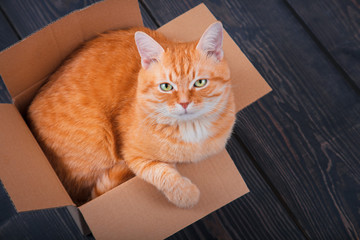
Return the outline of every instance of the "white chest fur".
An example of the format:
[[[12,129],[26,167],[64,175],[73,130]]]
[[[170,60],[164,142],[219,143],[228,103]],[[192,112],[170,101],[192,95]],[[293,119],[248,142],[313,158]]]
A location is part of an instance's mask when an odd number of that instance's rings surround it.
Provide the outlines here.
[[[191,143],[200,142],[206,139],[211,136],[211,128],[212,124],[208,120],[200,119],[202,120],[197,120],[184,122],[179,124],[179,129],[180,135],[183,141],[186,142]]]

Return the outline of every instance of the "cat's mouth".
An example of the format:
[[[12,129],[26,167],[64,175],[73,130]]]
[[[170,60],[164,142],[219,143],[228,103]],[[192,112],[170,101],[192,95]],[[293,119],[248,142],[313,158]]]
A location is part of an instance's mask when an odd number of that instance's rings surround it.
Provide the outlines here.
[[[178,115],[182,115],[191,114],[193,113],[189,113],[185,108],[184,112],[183,112]]]
[[[202,109],[196,109],[192,108],[190,109],[175,109],[172,111],[166,111],[165,116],[169,117],[176,121],[189,121],[197,119],[203,115],[204,113],[205,112],[200,110]]]
[[[184,111],[184,112],[177,114],[176,118],[183,121],[186,121],[195,119],[199,117],[199,114],[195,113],[197,112],[192,112]]]
[[[188,115],[193,115],[193,113],[190,113],[186,111],[184,112],[179,114],[179,116],[183,116],[187,115],[190,116]]]

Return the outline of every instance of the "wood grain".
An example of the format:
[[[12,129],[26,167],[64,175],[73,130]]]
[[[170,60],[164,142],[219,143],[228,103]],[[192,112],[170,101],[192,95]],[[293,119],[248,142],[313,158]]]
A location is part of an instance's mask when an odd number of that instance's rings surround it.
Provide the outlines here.
[[[314,36],[336,62],[344,70],[351,80],[356,84],[358,89],[360,89],[360,6],[360,2],[353,0],[344,1],[334,0],[301,1],[295,0],[286,0],[290,5],[314,35]]]
[[[353,131],[350,138],[342,138],[345,146],[354,146],[350,148],[336,148],[331,141],[345,131],[349,131],[359,125],[359,92],[347,81],[347,77],[322,50],[304,26],[283,1],[273,0],[244,0],[242,1],[205,1],[205,3],[217,18],[222,21],[226,29],[251,61],[272,87],[274,91],[258,102],[239,113],[239,120],[235,130],[236,134],[244,143],[270,185],[274,187],[306,233],[312,239],[358,239],[360,235],[359,230],[360,217],[358,208],[360,201],[358,197],[359,173],[359,149],[355,147],[360,141],[360,135]],[[175,1],[166,1],[167,6],[157,1],[145,1],[160,24],[164,24],[174,17],[200,2],[194,1],[179,2]],[[325,142],[330,143],[329,148],[337,150],[332,154],[328,154],[321,148]],[[336,156],[352,156],[350,158]],[[165,8],[169,10],[159,10]]]
[[[147,27],[151,29],[156,29],[160,26],[155,22],[153,21],[151,13],[146,9],[146,5],[145,7],[140,1],[139,5],[143,21],[145,27]]]
[[[44,27],[55,20],[66,15],[71,12],[75,10],[83,8],[101,0],[65,0],[61,1],[39,0],[29,0],[25,1],[21,0],[0,0],[0,6],[7,15],[20,37],[23,38],[36,31]]]
[[[6,48],[12,44],[19,40],[19,39],[9,23],[0,8],[0,51]]]
[[[0,51],[3,50],[13,44],[17,42],[19,39],[4,15],[0,7]],[[11,97],[5,85],[0,76],[0,103],[10,103],[11,101]]]
[[[78,239],[90,240],[94,239],[91,235],[85,236],[80,232],[77,226],[74,222],[71,216],[65,207],[61,208],[58,208],[34,211],[24,212],[18,214],[9,219],[5,225],[0,226],[0,239],[53,239],[80,240]]]
[[[0,75],[0,103],[11,103],[12,101],[12,99],[9,92],[8,91],[5,84],[4,83]]]
[[[0,179],[0,239],[86,239],[88,240],[95,239],[91,236],[84,236],[80,231],[74,222],[71,215],[66,207],[56,208],[34,211],[30,211],[18,213],[15,208]]]
[[[13,216],[17,214],[15,207],[11,201],[8,194],[5,189],[0,179],[0,182],[0,222],[0,226],[3,224]]]

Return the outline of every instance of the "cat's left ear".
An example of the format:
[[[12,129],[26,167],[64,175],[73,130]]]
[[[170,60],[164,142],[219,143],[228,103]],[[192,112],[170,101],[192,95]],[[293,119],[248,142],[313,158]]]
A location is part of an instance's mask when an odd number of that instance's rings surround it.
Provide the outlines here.
[[[217,60],[220,61],[223,59],[223,51],[222,47],[223,41],[223,27],[221,22],[217,22],[212,24],[206,29],[206,30],[200,39],[196,47],[196,49],[202,51],[207,55],[216,57]]]
[[[155,40],[145,33],[138,30],[135,34],[135,40],[138,50],[139,53],[141,57],[141,62],[142,66],[144,69],[148,69],[151,63],[155,61],[159,61],[161,55],[164,51],[164,49]]]

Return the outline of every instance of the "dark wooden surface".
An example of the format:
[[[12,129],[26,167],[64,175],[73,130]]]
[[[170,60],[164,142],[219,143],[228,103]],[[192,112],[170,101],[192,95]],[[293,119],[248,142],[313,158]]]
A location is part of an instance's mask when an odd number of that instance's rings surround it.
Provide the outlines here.
[[[344,1],[340,0],[297,1],[293,0],[259,0],[225,1],[205,0],[204,2],[216,17],[223,22],[225,28],[246,55],[273,89],[272,93],[237,114],[238,121],[227,149],[247,184],[251,192],[170,237],[172,239],[360,239],[360,111],[359,76],[360,69],[359,35],[360,29],[359,14],[360,4],[355,0]],[[1,0],[0,5],[3,15],[0,19],[0,48],[4,48],[22,38],[71,11],[87,5],[95,1]],[[159,1],[141,0],[140,5],[145,25],[155,29],[201,2],[196,0],[176,1]],[[57,229],[63,237],[74,227],[74,223],[68,219],[66,210],[53,209],[41,214],[63,219],[62,229]],[[17,217],[19,226],[31,218]],[[31,232],[42,231],[37,224]],[[36,212],[31,219],[41,218]]]
[[[48,239],[57,240],[55,239],[74,240],[80,239],[89,240],[94,239],[91,234],[88,236],[83,235],[75,223],[70,213],[66,207],[24,212],[18,213],[12,203],[3,185],[0,180],[0,209],[1,213],[0,218],[0,239],[5,240],[14,240],[27,239],[31,240]]]
[[[7,88],[2,80],[1,75],[0,78],[0,103],[10,103],[12,102],[11,97],[7,89]]]
[[[0,37],[1,35],[0,42],[0,51],[17,41],[19,40],[18,36],[16,34],[13,30],[0,8]]]
[[[63,1],[29,0],[24,1],[22,0],[0,0],[0,7],[11,23],[14,29],[21,38],[24,38],[30,34],[44,27],[48,24],[62,17],[75,10],[83,8],[93,3],[100,1],[101,0],[61,0]]]
[[[289,4],[299,16],[304,23],[314,35],[318,42],[330,55],[356,85],[360,88],[360,13],[360,1],[353,0],[337,1],[318,0],[316,1],[307,1],[304,5],[304,1],[296,0],[286,0]]]
[[[0,5],[0,51],[3,50],[8,47],[12,44],[16,42],[20,39],[17,35],[8,21],[6,15],[4,15]],[[9,103],[11,102],[11,98],[7,91],[6,87],[3,83],[1,79],[0,80],[0,103]]]

